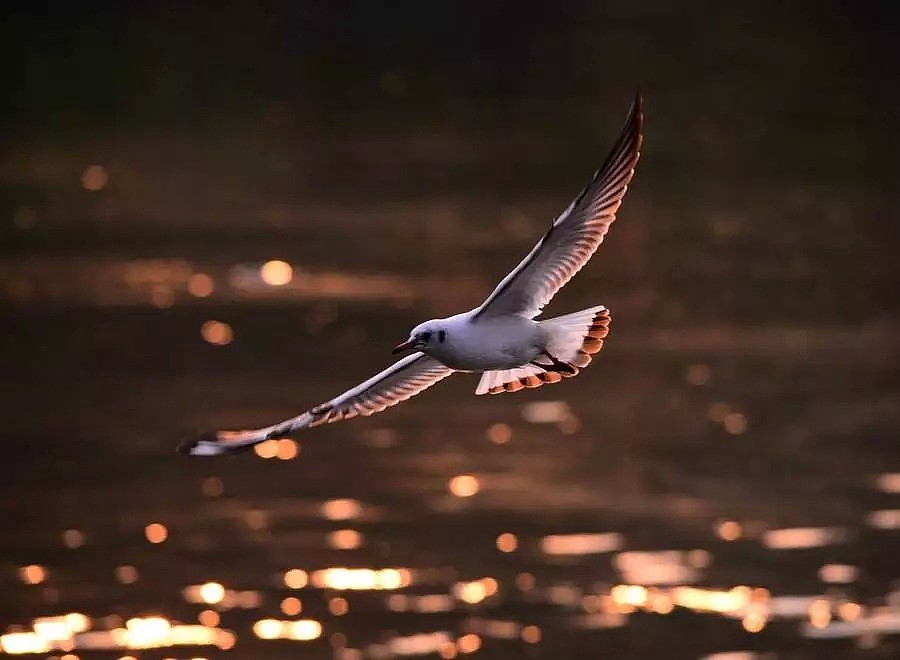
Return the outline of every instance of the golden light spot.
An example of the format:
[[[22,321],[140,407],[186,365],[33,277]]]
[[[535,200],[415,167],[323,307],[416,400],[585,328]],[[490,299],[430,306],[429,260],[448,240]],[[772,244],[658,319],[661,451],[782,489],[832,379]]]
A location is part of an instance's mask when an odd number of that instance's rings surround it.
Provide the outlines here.
[[[511,533],[501,533],[496,540],[496,546],[498,550],[504,553],[512,553],[518,548],[518,540],[515,534]]]
[[[15,655],[22,654],[28,654],[47,653],[52,650],[52,646],[49,641],[34,632],[11,632],[11,633],[0,635],[0,647],[5,654]]]
[[[668,593],[662,592],[654,592],[651,597],[650,606],[653,612],[664,615],[671,613],[674,609],[674,603],[672,598]]]
[[[689,366],[685,374],[685,381],[692,385],[699,386],[708,384],[712,375],[711,369],[706,365],[700,363]]]
[[[765,547],[778,550],[821,547],[846,541],[849,534],[847,528],[835,527],[808,527],[804,528],[788,528],[767,530],[762,536],[762,542]]]
[[[236,643],[236,635],[228,631],[219,631],[216,643],[217,647],[221,650],[227,651],[234,647]]]
[[[614,603],[620,607],[642,607],[647,601],[648,591],[645,587],[638,585],[617,585],[611,589],[610,595]]]
[[[283,613],[288,616],[295,616],[301,613],[302,609],[302,603],[297,597],[288,597],[281,600],[280,608]]]
[[[480,486],[477,478],[471,475],[459,475],[450,479],[449,486],[449,490],[454,496],[462,498],[470,497],[478,493]]]
[[[859,574],[859,570],[857,566],[842,564],[828,564],[821,566],[818,572],[819,577],[823,582],[845,584],[854,582]]]
[[[276,457],[282,460],[292,460],[299,454],[299,446],[297,442],[288,438],[283,438],[278,440],[277,441]]]
[[[188,282],[188,292],[192,295],[199,298],[204,298],[210,296],[214,291],[215,287],[215,283],[212,277],[203,273],[196,273],[191,276]]]
[[[563,401],[537,401],[526,404],[522,407],[522,417],[527,422],[535,424],[549,424],[561,422],[571,415],[571,411],[567,403]]]
[[[42,565],[26,565],[19,568],[19,576],[23,583],[32,585],[39,584],[45,581],[47,577],[47,571]]]
[[[810,623],[813,627],[821,629],[826,627],[830,624],[832,617],[831,610],[831,606],[828,600],[824,599],[816,599],[809,606],[808,612]]]
[[[408,609],[409,598],[407,596],[400,594],[392,594],[387,599],[387,606],[389,610],[396,612],[401,612]]]
[[[204,603],[213,604],[219,603],[225,598],[225,589],[220,583],[212,582],[208,582],[200,586],[199,594]]]
[[[533,574],[526,572],[516,574],[515,583],[517,588],[522,591],[531,591],[535,586],[536,580]]]
[[[702,549],[697,549],[686,552],[686,559],[688,564],[695,568],[705,568],[709,566],[712,561],[712,556],[710,552]]]
[[[249,510],[244,513],[244,521],[248,528],[259,531],[267,527],[268,521],[268,517],[265,511],[253,509],[255,510]]]
[[[327,501],[322,505],[322,512],[325,517],[331,520],[346,520],[359,517],[361,512],[361,507],[358,501],[351,499],[336,499]]]
[[[69,654],[67,653],[60,657],[60,660],[79,660],[79,656],[78,656],[74,654]]]
[[[63,532],[62,539],[65,546],[71,549],[76,549],[81,547],[85,544],[86,540],[85,534],[81,530],[73,529],[68,529]]]
[[[554,556],[565,555],[581,555],[611,552],[620,548],[624,542],[622,535],[616,532],[599,533],[556,534],[543,537],[541,541],[541,549],[545,554]]]
[[[91,626],[91,621],[86,615],[77,612],[73,612],[64,616],[65,622],[66,625],[71,632],[78,633],[87,631]]]
[[[328,600],[328,609],[331,614],[335,616],[343,616],[349,612],[349,602],[344,597],[336,597]]]
[[[208,477],[202,482],[201,491],[206,497],[218,497],[222,495],[224,491],[224,483],[219,477]]]
[[[540,642],[542,638],[541,629],[535,625],[527,625],[522,628],[521,637],[524,642],[531,644],[536,644]]]
[[[282,623],[279,621],[271,619],[263,619],[254,623],[253,628],[254,634],[260,639],[268,640],[271,639],[275,639],[281,635],[282,627]]]
[[[756,603],[765,603],[770,599],[771,595],[770,591],[768,589],[761,587],[757,587],[752,589],[750,597],[751,602]]]
[[[322,635],[322,626],[318,621],[309,619],[302,619],[296,621],[290,622],[286,624],[287,631],[284,636],[290,639],[301,641],[307,641],[316,639]]]
[[[82,632],[87,629],[83,627],[79,630],[70,626],[65,616],[50,616],[48,617],[40,617],[33,620],[32,626],[34,632],[45,640],[60,643],[70,642],[75,631]]]
[[[212,345],[223,346],[230,344],[233,340],[233,329],[226,323],[214,320],[210,320],[203,323],[201,327],[201,335],[204,340]]]
[[[125,625],[124,648],[149,648],[162,646],[169,639],[172,632],[172,624],[166,619],[160,616],[151,616],[147,617],[134,617],[127,620]]]
[[[456,597],[465,602],[471,604],[476,604],[482,602],[487,596],[487,590],[483,581],[477,580],[476,581],[459,583],[454,587],[454,593]]]
[[[477,635],[472,633],[464,635],[457,640],[457,647],[461,653],[469,654],[477,651],[481,648],[482,644],[481,638]]]
[[[406,569],[382,569],[376,573],[376,585],[382,589],[395,589],[407,586],[411,583],[412,575],[410,571]]]
[[[875,480],[875,487],[887,493],[897,494],[900,493],[900,472],[893,473],[884,473],[877,476]]]
[[[290,283],[293,278],[293,270],[291,265],[286,262],[278,260],[273,260],[265,263],[260,269],[260,276],[265,283],[271,286],[282,286]]]
[[[862,614],[862,607],[858,604],[854,602],[843,602],[838,608],[838,614],[843,621],[852,622],[858,620]]]
[[[91,165],[82,172],[81,178],[81,182],[84,189],[95,192],[103,189],[108,184],[108,175],[104,167],[100,165]]]
[[[439,649],[439,653],[440,657],[444,660],[451,660],[457,657],[458,651],[456,644],[453,642],[449,641],[442,644]]]
[[[739,435],[745,433],[748,427],[747,417],[741,413],[733,412],[726,415],[723,421],[723,425],[727,433],[734,435]]]
[[[220,616],[215,610],[206,609],[198,613],[198,622],[207,627],[216,627],[220,622]]]
[[[717,535],[722,539],[726,541],[734,541],[742,537],[742,527],[738,522],[731,520],[727,520],[719,523],[716,528]]]
[[[286,586],[291,589],[301,589],[307,586],[309,580],[307,572],[300,569],[291,569],[286,571],[283,578]]]
[[[270,459],[276,457],[278,450],[278,440],[270,439],[261,443],[254,445],[254,451],[257,456],[264,459]]]
[[[747,631],[751,633],[757,633],[763,630],[767,622],[765,615],[761,612],[751,611],[742,620],[742,627]]]
[[[128,565],[120,565],[113,570],[117,581],[123,584],[131,584],[135,582],[140,578],[137,570],[134,566]]]
[[[499,589],[499,585],[496,579],[492,577],[486,577],[481,580],[481,582],[484,587],[485,591],[485,595],[488,597],[495,595]]]
[[[359,548],[362,543],[362,536],[358,531],[350,529],[343,529],[334,531],[328,534],[327,541],[328,545],[333,548],[346,550]]]
[[[866,521],[868,525],[874,528],[887,530],[900,529],[900,509],[883,509],[869,512],[866,516]]]
[[[162,523],[151,523],[146,526],[144,531],[147,539],[150,543],[157,544],[163,543],[168,538],[168,530]]]
[[[408,586],[412,580],[412,573],[407,569],[387,569],[376,570],[365,568],[332,567],[315,571],[312,575],[310,581],[315,588],[326,588],[340,591],[345,590],[390,590]]]
[[[487,437],[490,442],[498,445],[508,443],[512,437],[512,430],[510,426],[504,423],[495,423],[488,427],[486,434]]]

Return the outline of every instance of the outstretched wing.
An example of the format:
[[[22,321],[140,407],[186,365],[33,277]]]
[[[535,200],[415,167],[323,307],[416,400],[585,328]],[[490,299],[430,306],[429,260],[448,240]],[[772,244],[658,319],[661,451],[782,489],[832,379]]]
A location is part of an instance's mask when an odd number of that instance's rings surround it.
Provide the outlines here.
[[[551,226],[549,230],[520,264],[504,278],[476,312],[476,317],[514,314],[534,319],[552,298],[588,261],[602,241],[618,210],[634,172],[642,140],[642,104],[639,91],[634,100],[624,127],[606,160],[582,192]]]
[[[318,405],[297,416],[274,425],[259,429],[236,431],[220,431],[204,434],[181,445],[178,449],[184,453],[196,455],[215,455],[242,451],[268,439],[284,437],[300,429],[338,421],[360,415],[369,416],[412,397],[453,373],[452,369],[421,353],[412,353],[363,383],[331,400]]]

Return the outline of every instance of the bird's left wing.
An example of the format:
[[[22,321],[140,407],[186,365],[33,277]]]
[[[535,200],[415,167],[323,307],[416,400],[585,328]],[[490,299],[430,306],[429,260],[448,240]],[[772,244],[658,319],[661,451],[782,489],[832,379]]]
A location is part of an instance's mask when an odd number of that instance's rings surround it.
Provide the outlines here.
[[[297,430],[351,418],[360,415],[369,416],[412,397],[453,373],[452,369],[421,353],[413,353],[354,388],[297,416],[274,425],[259,429],[236,431],[218,431],[204,434],[182,444],[179,450],[185,453],[196,455],[215,455],[240,452],[268,439],[285,437]]]
[[[476,318],[514,314],[534,318],[559,290],[586,264],[602,241],[618,210],[634,172],[642,140],[642,107],[640,94],[637,92],[624,127],[606,159],[589,184],[551,226],[545,235],[519,265],[504,278],[476,312]]]

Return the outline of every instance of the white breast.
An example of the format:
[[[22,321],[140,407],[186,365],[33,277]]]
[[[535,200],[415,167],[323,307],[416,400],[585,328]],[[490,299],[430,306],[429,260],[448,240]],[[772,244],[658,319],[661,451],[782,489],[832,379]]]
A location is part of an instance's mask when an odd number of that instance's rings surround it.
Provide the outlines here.
[[[544,341],[543,334],[538,323],[518,316],[507,316],[475,320],[467,313],[447,320],[445,342],[433,342],[425,352],[450,367],[462,371],[478,371],[513,368],[528,363],[540,354]]]

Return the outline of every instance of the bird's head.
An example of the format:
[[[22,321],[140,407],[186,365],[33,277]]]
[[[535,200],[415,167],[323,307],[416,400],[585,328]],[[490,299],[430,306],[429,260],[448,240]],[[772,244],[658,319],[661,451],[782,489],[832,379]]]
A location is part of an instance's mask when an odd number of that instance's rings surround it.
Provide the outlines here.
[[[409,350],[419,350],[427,353],[429,348],[446,341],[447,335],[447,331],[446,324],[444,319],[436,319],[427,321],[416,326],[410,333],[408,340],[398,345],[393,349],[392,353],[397,354]]]

